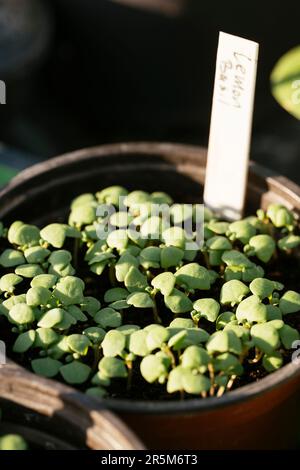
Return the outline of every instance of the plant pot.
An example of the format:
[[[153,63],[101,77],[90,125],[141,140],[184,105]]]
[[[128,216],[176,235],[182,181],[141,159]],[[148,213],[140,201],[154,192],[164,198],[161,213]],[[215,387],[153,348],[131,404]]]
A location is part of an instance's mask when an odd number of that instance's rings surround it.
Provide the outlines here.
[[[265,378],[231,392],[220,398],[196,399],[168,402],[117,400],[110,399],[100,400],[85,397],[74,390],[72,395],[83,405],[100,409],[103,405],[115,411],[130,425],[149,448],[197,449],[290,448],[296,446],[300,408],[297,404],[300,382],[300,368],[291,363]],[[174,200],[181,202],[201,202],[205,171],[206,153],[204,149],[180,145],[139,143],[135,144],[119,144],[92,148],[71,153],[32,167],[17,176],[0,194],[0,218],[7,222],[19,219],[41,225],[56,220],[63,221],[71,199],[80,193],[95,191],[102,187],[117,184],[123,185],[130,189],[158,190],[170,193]],[[280,202],[300,213],[300,188],[285,178],[278,176],[252,163],[249,175],[246,212],[255,211],[259,206],[264,208],[271,202]],[[35,377],[36,387],[45,380]],[[47,381],[54,388],[60,386],[57,382]]]
[[[39,377],[25,370],[16,364],[9,361],[4,365],[0,366],[0,408],[2,412],[2,418],[0,422],[0,435],[14,433],[22,435],[28,443],[30,449],[59,450],[93,449],[112,450],[132,450],[144,448],[138,438],[112,413],[100,407],[94,411],[93,403],[84,395],[65,385]]]

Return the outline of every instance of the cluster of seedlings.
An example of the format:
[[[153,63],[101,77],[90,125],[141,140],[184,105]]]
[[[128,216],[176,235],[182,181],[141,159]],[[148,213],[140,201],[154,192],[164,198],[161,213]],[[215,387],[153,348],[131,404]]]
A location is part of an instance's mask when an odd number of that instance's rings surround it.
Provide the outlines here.
[[[187,217],[194,221],[199,206],[176,205],[166,193],[129,192],[121,187],[113,186],[94,194],[84,194],[73,200],[68,223],[52,223],[43,229],[16,220],[9,228],[0,227],[0,338],[7,343],[10,357],[41,376],[58,379],[76,386],[94,396],[113,396],[143,399],[157,399],[220,396],[232,388],[254,380],[278,369],[290,360],[293,346],[300,338],[297,326],[297,314],[300,310],[300,294],[283,284],[290,261],[298,263],[299,231],[295,215],[282,205],[272,204],[266,212],[259,210],[258,214],[233,223],[220,220],[205,209],[204,242],[200,247],[196,242],[196,233],[187,233],[181,225]],[[170,208],[171,226],[165,226],[162,216],[149,216],[153,204],[166,204]],[[97,215],[98,204],[112,204],[116,210],[109,218],[110,232],[105,232],[106,219]],[[120,196],[127,210],[119,209]]]

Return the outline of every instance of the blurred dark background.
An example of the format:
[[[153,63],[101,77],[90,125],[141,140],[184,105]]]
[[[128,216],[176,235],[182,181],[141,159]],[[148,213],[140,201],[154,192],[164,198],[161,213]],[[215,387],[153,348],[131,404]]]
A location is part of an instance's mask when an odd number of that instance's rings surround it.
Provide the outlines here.
[[[280,108],[271,96],[269,78],[272,68],[280,56],[300,42],[300,2],[275,0],[271,3],[254,0],[247,2],[231,0],[224,2],[213,2],[194,0],[0,0],[0,79],[6,82],[6,104],[0,106],[0,182],[4,182],[16,171],[32,163],[70,150],[102,143],[135,140],[155,140],[207,144],[218,34],[220,30],[258,41],[261,45],[254,122],[252,158],[300,182],[300,123]]]

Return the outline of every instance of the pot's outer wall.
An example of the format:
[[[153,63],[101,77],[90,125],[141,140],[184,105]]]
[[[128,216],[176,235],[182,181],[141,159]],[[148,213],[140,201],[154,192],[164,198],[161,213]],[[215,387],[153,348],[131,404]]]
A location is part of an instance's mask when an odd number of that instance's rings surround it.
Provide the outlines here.
[[[300,385],[300,368],[292,364],[288,365],[254,384],[242,387],[220,398],[211,398],[204,400],[188,400],[184,402],[139,402],[115,400],[97,400],[86,397],[82,398],[83,406],[87,403],[94,408],[106,406],[118,412],[141,438],[148,448],[160,448],[187,449],[292,448],[296,445],[300,408],[297,402]],[[157,190],[169,192],[177,202],[201,202],[207,152],[203,149],[182,145],[147,143],[131,143],[102,146],[70,153],[35,166],[21,173],[0,194],[0,217],[7,223],[17,219],[42,225],[51,221],[65,219],[71,199],[80,193],[96,191],[108,185],[119,184],[131,189]],[[271,202],[282,202],[300,214],[300,188],[289,180],[251,163],[247,191],[246,212],[255,211],[259,206],[264,208]],[[82,396],[79,392],[73,391],[80,401]],[[58,382],[49,381],[55,389]]]
[[[125,421],[150,448],[159,449],[227,450],[252,449],[291,449],[297,446],[299,438],[299,420],[300,416],[299,403],[299,379],[298,379],[252,399],[246,399],[240,403],[207,411],[189,413],[159,414],[145,414],[121,413],[121,416]]]

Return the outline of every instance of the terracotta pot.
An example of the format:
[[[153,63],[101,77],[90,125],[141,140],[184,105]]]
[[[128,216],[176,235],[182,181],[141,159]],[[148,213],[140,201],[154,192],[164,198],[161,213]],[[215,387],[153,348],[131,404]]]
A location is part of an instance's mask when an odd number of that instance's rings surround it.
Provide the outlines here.
[[[182,402],[141,402],[125,400],[96,400],[84,397],[74,390],[72,395],[83,407],[88,406],[97,409],[104,405],[117,412],[150,448],[196,449],[289,448],[296,446],[300,409],[297,404],[300,385],[300,368],[291,363],[260,381],[240,388],[219,398],[195,399]],[[41,225],[49,221],[63,220],[68,211],[70,200],[81,192],[98,190],[102,187],[119,183],[129,189],[160,190],[169,192],[176,201],[187,202],[201,201],[205,169],[206,153],[204,149],[180,145],[138,143],[134,144],[119,144],[82,150],[53,159],[28,169],[15,178],[0,194],[0,217],[9,222],[17,218]],[[252,163],[250,169],[247,193],[247,212],[263,207],[272,201],[281,202],[300,213],[300,188],[288,180]],[[35,387],[39,387],[43,380],[35,376]],[[55,390],[58,382],[48,381]]]

